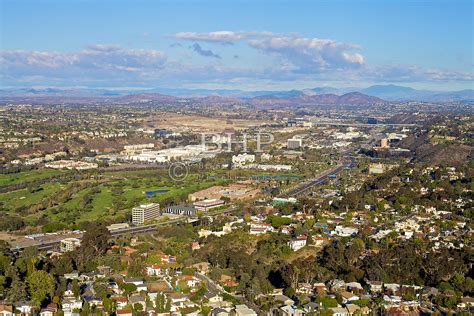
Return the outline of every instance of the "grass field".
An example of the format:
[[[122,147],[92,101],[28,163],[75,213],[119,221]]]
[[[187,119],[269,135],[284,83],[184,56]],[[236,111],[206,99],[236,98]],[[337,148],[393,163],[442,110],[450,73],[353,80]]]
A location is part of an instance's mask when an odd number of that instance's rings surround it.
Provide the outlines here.
[[[19,215],[30,225],[36,226],[39,219],[49,222],[76,223],[107,218],[115,218],[129,213],[131,208],[140,204],[154,202],[162,203],[166,201],[174,203],[179,203],[185,201],[189,193],[218,184],[226,182],[220,178],[214,179],[199,180],[198,175],[190,175],[181,183],[174,182],[161,172],[153,171],[130,171],[124,172],[104,173],[94,179],[85,179],[67,183],[52,182],[43,184],[35,188],[23,189],[0,194],[0,211],[10,215]],[[62,173],[54,170],[35,170],[35,172],[24,172],[3,177],[4,182],[23,181],[32,177],[36,179]],[[159,193],[151,197],[145,196],[144,191],[170,190],[164,193]]]
[[[226,180],[224,176],[229,176],[234,179],[247,179],[256,175],[272,175],[270,173],[253,170],[215,170],[206,174],[199,174],[197,170],[190,174],[181,182],[176,182],[170,179],[166,170],[160,169],[156,170],[146,170],[93,173],[94,177],[83,177],[77,180],[58,182],[50,182],[34,187],[4,193],[0,193],[0,215],[18,215],[28,224],[33,227],[39,227],[47,223],[77,224],[86,221],[93,221],[99,219],[108,219],[123,220],[130,212],[131,208],[141,204],[154,202],[162,204],[178,204],[186,201],[188,194],[215,185],[222,185],[232,180]],[[43,169],[7,175],[1,175],[0,181],[3,185],[35,180],[64,173],[69,171]],[[154,191],[156,190],[169,190],[165,192],[160,192],[152,196],[145,195],[145,191]]]
[[[6,193],[0,193],[0,199],[5,209],[12,211],[21,207],[27,206],[38,203],[43,199],[60,191],[62,187],[60,183],[47,183],[37,188],[34,192],[30,192],[28,189],[24,189],[10,192]]]
[[[45,178],[52,176],[66,173],[71,171],[62,170],[46,169],[33,169],[35,170],[21,172],[17,173],[7,174],[0,174],[0,186],[15,184],[37,180]]]

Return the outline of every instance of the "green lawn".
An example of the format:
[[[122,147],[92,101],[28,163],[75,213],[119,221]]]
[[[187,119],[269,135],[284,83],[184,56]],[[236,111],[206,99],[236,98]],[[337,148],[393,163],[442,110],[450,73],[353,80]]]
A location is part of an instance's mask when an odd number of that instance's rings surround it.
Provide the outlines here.
[[[65,184],[55,183],[47,183],[40,186],[38,191],[25,189],[0,194],[0,204],[6,212],[13,214],[14,210],[23,207],[30,207],[30,213],[22,218],[31,223],[44,216],[54,222],[76,222],[89,221],[101,218],[112,218],[129,213],[131,208],[140,204],[155,202],[160,203],[170,198],[175,204],[186,200],[188,194],[215,185],[223,185],[226,181],[219,178],[213,179],[202,179],[196,174],[191,174],[181,183],[173,181],[166,176],[155,171],[131,171],[133,172],[104,173],[100,180],[82,180]],[[8,183],[27,181],[62,173],[63,171],[43,169],[21,174],[9,175]],[[36,211],[35,205],[48,198],[60,205],[40,211]],[[79,187],[83,188],[75,193],[65,202],[60,199],[67,191]],[[158,193],[151,197],[145,196],[144,191],[170,190],[164,193]],[[84,207],[82,202],[89,194],[91,198],[90,203]],[[7,182],[7,177],[3,176],[3,183]]]
[[[0,186],[15,184],[25,182],[29,182],[45,178],[56,175],[63,174],[69,172],[66,170],[44,169],[36,169],[34,170],[26,171],[17,173],[7,174],[0,174]]]
[[[24,189],[5,193],[0,193],[0,202],[3,207],[10,211],[12,211],[20,207],[27,206],[39,203],[42,199],[56,193],[60,191],[62,187],[60,183],[47,183],[40,186],[41,190],[36,190],[36,192],[31,192],[30,193],[28,189]]]

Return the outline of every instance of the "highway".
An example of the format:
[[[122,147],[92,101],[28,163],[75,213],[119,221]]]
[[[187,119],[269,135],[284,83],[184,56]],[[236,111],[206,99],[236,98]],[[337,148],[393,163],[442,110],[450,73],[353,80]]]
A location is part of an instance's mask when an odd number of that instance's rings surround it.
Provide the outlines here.
[[[284,198],[294,197],[298,196],[302,193],[315,186],[323,183],[333,174],[337,174],[344,170],[345,168],[349,168],[353,166],[355,159],[349,156],[344,156],[344,158],[334,167],[330,169],[325,171],[316,177],[307,181],[302,184],[283,193],[278,196]]]
[[[183,223],[193,223],[192,219],[188,217],[181,217],[178,218],[155,224],[128,227],[110,231],[112,238],[117,238],[123,236],[137,234],[147,234],[156,232],[160,226]],[[54,239],[50,240],[44,240],[40,238],[33,240],[28,240],[28,243],[16,243],[10,247],[11,250],[19,252],[28,247],[35,247],[39,250],[43,251],[54,250],[59,248],[61,240],[68,237],[72,237],[80,239],[82,238],[82,233],[73,236],[65,235],[56,235]],[[238,209],[234,206],[230,206],[229,208],[209,214],[207,216],[214,216],[231,213]],[[198,219],[194,220],[198,222]]]

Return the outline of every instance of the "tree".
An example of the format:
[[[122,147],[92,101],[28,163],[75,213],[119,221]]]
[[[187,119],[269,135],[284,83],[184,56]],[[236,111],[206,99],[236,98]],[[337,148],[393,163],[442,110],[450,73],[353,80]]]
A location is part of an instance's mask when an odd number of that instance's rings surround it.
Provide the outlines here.
[[[72,282],[72,290],[75,297],[78,297],[80,293],[80,287],[77,279],[74,279]]]
[[[40,304],[49,297],[50,299],[54,295],[55,287],[55,282],[53,276],[42,270],[38,270],[33,272],[27,277],[27,281],[29,286],[29,291],[32,299],[35,303]]]
[[[74,269],[72,260],[70,256],[66,255],[53,262],[54,267],[53,270],[56,275],[64,275],[64,274],[72,272]]]
[[[81,241],[81,245],[78,249],[78,265],[84,269],[84,267],[94,261],[94,259],[101,255],[105,254],[108,248],[109,244],[109,240],[111,236],[109,231],[104,224],[100,223],[92,223],[85,233]]]
[[[133,307],[135,311],[142,311],[143,309],[143,307],[141,303],[135,303]]]
[[[7,295],[9,300],[12,301],[18,301],[25,300],[28,296],[27,289],[27,285],[25,282],[21,281],[19,277],[15,276],[11,284]]]

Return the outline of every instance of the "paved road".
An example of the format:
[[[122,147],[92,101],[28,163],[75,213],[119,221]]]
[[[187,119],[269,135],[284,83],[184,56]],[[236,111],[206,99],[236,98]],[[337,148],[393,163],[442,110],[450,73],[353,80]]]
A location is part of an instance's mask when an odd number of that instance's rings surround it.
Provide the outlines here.
[[[82,239],[82,233],[78,234],[67,234],[55,235],[51,237],[48,236],[34,240],[27,239],[21,236],[16,238],[19,240],[10,243],[11,247],[9,248],[13,251],[21,251],[25,248],[30,247],[36,247],[40,250],[46,251],[56,249],[60,244],[60,240],[68,237],[72,237]],[[191,218],[185,217],[179,217],[181,218],[172,219],[165,222],[147,225],[135,226],[119,229],[111,231],[112,238],[116,238],[121,236],[137,234],[151,234],[156,232],[160,226],[164,226],[186,222]],[[227,208],[207,215],[214,216],[231,213],[237,210],[236,206],[231,206]]]
[[[195,275],[197,278],[206,283],[207,287],[207,288],[210,292],[218,294],[227,293],[221,286],[216,283],[211,279],[205,275],[196,272]]]
[[[234,294],[228,292],[221,286],[207,276],[196,272],[195,275],[197,278],[206,283],[207,287],[208,290],[213,293],[223,294],[224,293],[234,296],[234,297],[242,300],[244,304],[256,311],[258,315],[263,315],[263,311],[255,304],[247,300],[245,296],[243,295],[232,295]]]
[[[330,169],[325,171],[314,178],[300,185],[281,194],[279,197],[285,198],[298,196],[300,194],[314,186],[319,185],[323,183],[328,179],[330,175],[339,173],[347,167],[351,167],[354,163],[354,159],[351,157],[344,157],[336,166]]]

